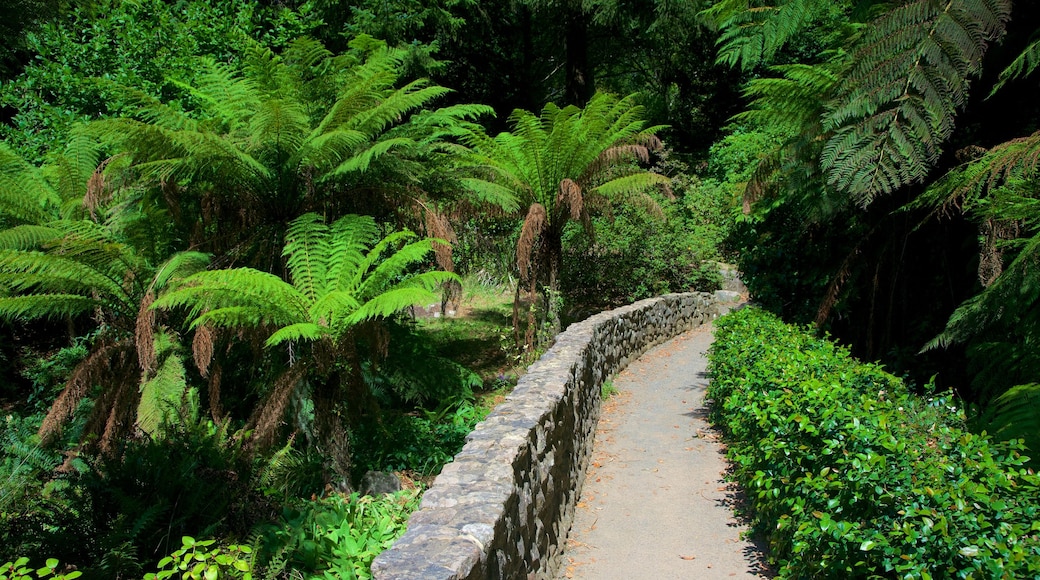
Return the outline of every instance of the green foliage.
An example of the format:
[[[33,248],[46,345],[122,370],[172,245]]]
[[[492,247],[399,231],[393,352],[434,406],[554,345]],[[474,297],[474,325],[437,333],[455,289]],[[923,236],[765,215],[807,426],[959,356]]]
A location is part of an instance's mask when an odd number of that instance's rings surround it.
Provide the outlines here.
[[[825,145],[821,159],[829,183],[850,194],[862,205],[867,205],[877,195],[889,193],[906,184],[922,181],[939,156],[940,146],[952,134],[955,114],[966,102],[970,78],[979,75],[987,45],[1002,35],[1011,12],[1011,1],[953,0],[944,5],[927,0],[918,0],[896,8],[871,23],[852,56],[852,66],[843,76],[834,101],[829,106],[827,128],[834,132]]]
[[[472,176],[462,181],[477,197],[526,212],[517,246],[516,258],[521,284],[527,286],[527,331],[523,342],[519,337],[520,319],[513,319],[518,344],[531,351],[539,327],[550,326],[550,338],[559,330],[559,309],[549,300],[550,294],[558,292],[564,230],[570,220],[581,221],[590,231],[593,208],[609,208],[612,203],[640,201],[652,205],[646,192],[668,184],[668,177],[641,168],[639,162],[648,163],[650,151],[659,149],[661,144],[655,134],[661,127],[647,127],[634,95],[620,99],[612,95],[598,92],[583,109],[573,106],[561,108],[551,103],[545,106],[539,116],[524,110],[515,110],[509,119],[514,131],[501,133],[493,138],[478,132],[470,133],[467,142],[476,150]],[[539,282],[547,288],[543,301],[541,318],[536,321],[533,309]],[[520,293],[518,284],[515,312],[520,311]]]
[[[747,490],[755,530],[766,535],[781,578],[847,575],[858,577],[1029,577],[1040,572],[1038,477],[1025,468],[1020,444],[999,445],[964,430],[963,415],[944,397],[924,399],[909,395],[902,381],[873,365],[860,364],[849,357],[847,350],[792,327],[757,309],[745,309],[719,321],[710,357],[712,420],[726,431],[728,456],[736,466],[734,477]]]
[[[210,547],[216,544],[215,539],[198,541],[189,536],[183,536],[182,547],[158,562],[159,572],[145,574],[145,580],[162,580],[168,578],[199,580],[214,580],[220,578],[238,578],[244,580],[252,580],[252,548],[248,546],[231,545]]]
[[[385,214],[406,206],[433,206],[430,197],[447,197],[453,190],[449,170],[460,149],[449,141],[472,123],[468,120],[491,111],[486,107],[466,104],[425,111],[426,107],[450,91],[421,78],[398,86],[405,53],[365,36],[352,41],[348,54],[334,55],[314,39],[295,39],[281,55],[254,44],[238,66],[204,58],[190,84],[181,84],[191,95],[190,106],[157,99],[130,89],[124,91],[136,104],[132,117],[94,122],[85,131],[131,156],[129,168],[147,188],[147,202],[168,211],[179,236],[225,259],[275,272],[288,221],[310,211],[336,218],[350,212]]]
[[[305,502],[297,509],[287,509],[278,524],[266,525],[261,532],[261,551],[257,559],[270,571],[291,570],[307,579],[371,579],[371,561],[404,533],[408,517],[419,506],[420,490],[407,490],[392,494],[386,494],[378,498],[353,494],[348,497],[337,495]]]
[[[318,214],[304,214],[290,225],[284,252],[287,261],[291,283],[267,273],[248,268],[201,272],[189,277],[154,303],[153,308],[190,307],[193,328],[210,325],[220,328],[233,328],[267,326],[273,328],[265,344],[272,347],[293,341],[316,341],[327,339],[336,344],[347,339],[349,331],[363,322],[388,316],[411,305],[438,299],[434,291],[442,283],[459,279],[448,272],[432,271],[409,275],[409,269],[423,261],[432,250],[432,239],[412,241],[416,236],[408,231],[400,231],[381,238],[377,224],[370,216],[347,215],[328,226]]]
[[[0,135],[30,159],[41,160],[50,149],[65,141],[74,122],[124,113],[126,104],[118,100],[113,84],[136,87],[155,98],[184,99],[187,95],[167,79],[183,82],[191,78],[197,57],[207,54],[223,62],[238,62],[251,42],[256,41],[280,48],[292,39],[316,29],[320,22],[305,4],[297,11],[248,0],[192,1],[170,3],[157,0],[130,2],[103,0],[87,3],[73,3],[58,16],[25,34],[26,49],[33,57],[18,77],[0,86],[0,103],[17,111],[10,124],[0,125]]]
[[[719,225],[698,220],[695,211],[710,211],[709,205],[717,195],[726,196],[723,190],[690,180],[691,187],[681,199],[673,200],[658,197],[652,207],[631,204],[616,208],[609,216],[593,218],[594,238],[579,227],[570,227],[564,240],[564,265],[561,275],[561,284],[570,304],[587,308],[618,305],[671,292],[717,290],[719,278],[712,261],[718,259],[717,246],[721,243]]]
[[[1031,75],[1040,65],[1040,40],[1036,40],[1027,46],[1000,74],[998,81],[994,86],[990,94],[991,97],[1009,82],[1024,77]]]
[[[423,476],[436,475],[464,446],[466,437],[487,413],[487,409],[481,409],[468,402],[461,402],[438,413],[433,412],[422,415],[386,413],[380,423],[366,423],[353,431],[354,448],[358,450],[355,458],[354,473],[358,477],[369,471],[406,471]]]
[[[74,571],[66,573],[57,572],[59,561],[50,557],[43,566],[34,570],[28,566],[30,559],[22,557],[12,562],[7,562],[0,565],[0,580],[29,580],[37,578],[50,578],[54,580],[73,580],[82,576],[82,572],[78,571]]]
[[[812,24],[837,10],[843,4],[824,0],[780,0],[771,6],[758,6],[745,0],[722,0],[700,13],[707,23],[722,32],[717,41],[718,47],[717,62],[733,67],[738,65],[745,70],[752,69],[760,64],[772,61],[776,54],[797,35],[804,32]]]

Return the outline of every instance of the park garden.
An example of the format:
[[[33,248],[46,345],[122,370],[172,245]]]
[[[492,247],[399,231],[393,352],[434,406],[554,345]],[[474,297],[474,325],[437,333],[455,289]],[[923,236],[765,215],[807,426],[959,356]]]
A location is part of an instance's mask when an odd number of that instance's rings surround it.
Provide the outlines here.
[[[720,263],[737,263],[754,301],[800,330],[758,313],[723,325],[714,363],[715,419],[730,438],[738,481],[759,493],[753,520],[770,539],[781,574],[794,577],[1019,577],[1039,570],[1035,461],[1040,435],[1037,183],[1040,137],[1038,7],[1008,0],[776,1],[571,0],[299,1],[24,0],[0,5],[0,420],[0,577],[131,578],[152,577],[367,578],[371,559],[400,536],[424,489],[479,422],[566,325],[598,311],[662,293],[717,289]],[[394,473],[403,491],[364,496],[370,473]],[[871,467],[859,480],[842,477],[854,460]],[[912,462],[896,444],[932,450]],[[810,496],[834,500],[809,507],[793,499]],[[761,352],[762,344],[785,345],[788,353]],[[846,363],[850,355],[885,367]],[[825,362],[802,360],[819,349]],[[922,421],[904,424],[908,408]]]

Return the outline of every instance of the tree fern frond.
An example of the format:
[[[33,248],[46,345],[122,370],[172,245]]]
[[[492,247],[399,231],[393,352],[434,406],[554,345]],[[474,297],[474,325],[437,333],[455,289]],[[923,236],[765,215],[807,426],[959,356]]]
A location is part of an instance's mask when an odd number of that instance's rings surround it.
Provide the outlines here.
[[[61,201],[45,178],[42,171],[24,160],[4,143],[0,142],[0,219],[12,225],[19,223],[39,224],[53,219],[46,210],[47,207],[56,207]]]
[[[367,171],[372,163],[396,148],[405,148],[414,145],[415,141],[409,138],[402,137],[394,138],[377,141],[365,150],[359,152],[339,165],[330,175],[338,176],[355,172],[363,172]]]
[[[366,300],[380,292],[390,281],[403,275],[410,266],[423,260],[432,252],[432,239],[424,239],[409,243],[387,255],[391,248],[416,237],[411,231],[405,230],[390,234],[378,242],[368,253],[358,269],[355,287],[359,300]]]
[[[248,326],[254,327],[262,324],[283,325],[291,324],[307,319],[307,300],[305,295],[275,275],[248,268],[207,271],[190,276],[159,297],[152,307],[162,309],[189,307],[194,320],[192,324],[193,329],[212,320],[219,327]]]
[[[915,0],[892,10],[871,24],[852,58],[852,66],[838,87],[836,98],[828,104],[827,128],[834,133],[824,147],[821,161],[830,184],[850,194],[862,205],[867,205],[877,196],[922,179],[938,158],[941,146],[953,130],[955,113],[967,99],[968,79],[978,74],[988,43],[1000,36],[1010,15],[1010,0],[950,0],[940,3],[929,0]]]
[[[749,109],[735,116],[734,121],[746,122],[754,126],[778,126],[787,132],[796,133],[810,126],[819,125],[824,112],[823,103],[840,81],[832,63],[818,65],[795,64],[772,67],[770,71],[781,74],[782,78],[760,78],[750,81],[744,91],[744,97],[750,100]]]
[[[787,42],[833,8],[833,3],[825,0],[778,0],[771,6],[757,6],[746,0],[727,0],[714,3],[711,7],[701,12],[700,16],[721,32],[716,43],[718,47],[717,63],[749,70],[763,63],[768,63]]]
[[[187,388],[186,371],[182,357],[178,351],[176,343],[167,330],[155,334],[155,347],[160,363],[154,374],[140,385],[140,399],[136,413],[137,427],[154,438],[159,435],[160,427],[169,416],[176,413],[182,402]]]
[[[272,347],[286,342],[301,341],[316,341],[329,334],[329,329],[324,326],[310,322],[302,322],[282,327],[272,334],[265,342],[265,346]]]
[[[625,176],[613,179],[594,188],[594,192],[611,198],[636,193],[643,193],[655,187],[668,185],[671,181],[668,177],[660,174],[646,172]]]
[[[955,168],[934,183],[908,207],[913,208],[932,207],[939,211],[944,211],[951,206],[957,206],[967,211],[976,211],[981,209],[979,202],[987,193],[1013,180],[1032,178],[1040,172],[1040,131],[1029,136],[1015,139],[998,145],[985,152],[981,157]]]
[[[1025,48],[1021,54],[1012,61],[1000,74],[997,82],[991,91],[990,96],[997,92],[1010,81],[1031,75],[1040,65],[1040,39],[1037,39]]]
[[[187,251],[176,253],[160,266],[153,279],[152,286],[157,290],[162,290],[170,283],[203,271],[209,264],[212,257],[208,254],[198,252]]]
[[[515,189],[482,179],[470,177],[463,177],[459,181],[475,202],[496,206],[508,213],[512,213],[520,209]]]
[[[1040,383],[1029,383],[1013,387],[990,403],[982,417],[982,423],[993,436],[1001,440],[1024,439],[1035,460],[1040,451]]]
[[[328,258],[326,291],[330,294],[349,291],[355,291],[363,273],[359,271],[366,262],[366,256],[370,249],[379,239],[379,227],[371,216],[349,214],[337,220],[331,227],[331,240],[329,246],[330,254]],[[371,267],[368,263],[365,268]]]
[[[380,293],[363,304],[345,320],[348,324],[353,325],[369,320],[382,317],[388,317],[415,304],[426,303],[437,299],[439,295],[436,291],[443,283],[450,281],[461,281],[456,274],[440,271],[430,271],[411,277],[406,281]]]
[[[329,245],[330,229],[321,217],[313,213],[308,213],[294,220],[290,225],[286,235],[286,242],[283,253],[287,258],[287,266],[294,286],[307,297],[311,304],[327,291],[328,279],[328,261],[331,253]]]
[[[61,229],[45,225],[22,225],[0,231],[0,249],[15,250],[28,250],[39,249],[45,244],[53,241],[64,234]]]
[[[10,320],[35,320],[39,319],[62,320],[82,314],[91,312],[101,305],[100,300],[78,294],[40,293],[31,295],[11,296],[0,296],[0,317]]]

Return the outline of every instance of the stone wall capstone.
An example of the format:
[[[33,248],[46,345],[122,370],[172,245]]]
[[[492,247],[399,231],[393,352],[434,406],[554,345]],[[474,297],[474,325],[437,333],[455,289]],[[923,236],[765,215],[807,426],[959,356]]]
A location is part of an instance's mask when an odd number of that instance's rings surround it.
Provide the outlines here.
[[[407,580],[552,579],[557,571],[591,456],[601,404],[601,385],[649,348],[715,317],[718,312],[711,293],[686,293],[661,296],[593,316],[561,332],[552,348],[529,368],[510,395],[468,436],[466,445],[444,469],[424,495],[419,510],[410,516],[407,533],[374,560],[372,570],[375,580]]]

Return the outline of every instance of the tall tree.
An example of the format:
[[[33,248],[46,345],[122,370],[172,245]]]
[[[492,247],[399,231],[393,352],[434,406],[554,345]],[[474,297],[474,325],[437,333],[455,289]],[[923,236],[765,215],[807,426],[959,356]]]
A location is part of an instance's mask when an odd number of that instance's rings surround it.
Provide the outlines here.
[[[546,105],[539,116],[519,109],[509,118],[514,130],[491,137],[473,133],[469,141],[480,157],[477,169],[486,173],[465,180],[465,185],[484,198],[514,198],[525,216],[516,252],[517,265],[520,275],[514,312],[514,323],[519,333],[520,286],[526,285],[529,299],[534,300],[539,282],[546,285],[548,306],[545,311],[554,327],[558,326],[558,307],[553,306],[558,289],[564,227],[571,220],[578,220],[590,228],[590,210],[614,202],[629,201],[653,187],[665,186],[669,181],[665,176],[645,170],[639,164],[648,162],[651,151],[662,146],[655,134],[661,127],[648,127],[641,118],[642,108],[635,104],[635,96],[621,98],[602,93],[593,96],[586,107]],[[533,346],[537,323],[530,309],[525,345]]]

